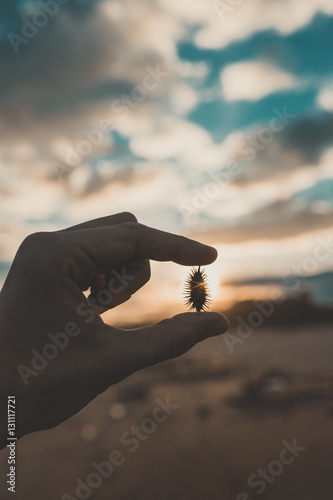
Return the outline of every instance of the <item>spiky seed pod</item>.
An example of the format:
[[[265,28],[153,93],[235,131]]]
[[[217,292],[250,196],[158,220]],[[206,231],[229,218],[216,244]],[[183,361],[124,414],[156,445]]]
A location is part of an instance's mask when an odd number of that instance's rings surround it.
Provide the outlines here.
[[[205,309],[210,302],[210,298],[209,289],[207,283],[207,278],[204,269],[203,271],[200,266],[197,268],[193,268],[190,273],[186,280],[184,290],[185,299],[186,303],[190,310],[194,309],[198,312]]]

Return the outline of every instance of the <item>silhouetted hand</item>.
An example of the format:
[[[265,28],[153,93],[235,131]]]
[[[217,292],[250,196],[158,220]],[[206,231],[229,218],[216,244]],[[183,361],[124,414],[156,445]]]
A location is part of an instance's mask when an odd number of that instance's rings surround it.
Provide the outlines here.
[[[138,223],[132,214],[123,213],[88,222],[62,231],[37,233],[30,236],[20,246],[0,295],[1,343],[0,356],[1,376],[0,393],[5,400],[8,395],[16,395],[17,417],[17,436],[52,427],[71,417],[111,385],[117,383],[137,370],[180,355],[205,338],[224,333],[228,326],[227,318],[217,313],[184,313],[150,326],[133,330],[122,330],[106,325],[98,314],[127,300],[150,279],[150,259],[161,261],[172,261],[186,266],[211,264],[218,255],[215,249],[189,239],[150,228]],[[3,447],[7,436],[7,415],[2,414],[0,423]],[[88,299],[83,294],[90,286],[91,294]]]

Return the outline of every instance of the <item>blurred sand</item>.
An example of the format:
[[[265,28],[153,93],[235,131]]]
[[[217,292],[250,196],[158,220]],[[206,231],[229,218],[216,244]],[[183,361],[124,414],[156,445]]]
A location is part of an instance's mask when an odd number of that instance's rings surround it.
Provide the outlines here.
[[[333,496],[332,458],[333,454],[333,337],[331,327],[320,326],[295,329],[259,329],[230,355],[223,337],[207,340],[182,357],[144,370],[111,388],[73,418],[53,430],[34,434],[26,437],[18,443],[18,491],[15,496],[5,492],[3,477],[7,473],[6,451],[1,452],[1,499],[14,498],[21,500],[60,500],[65,492],[75,497],[75,478],[79,476],[83,481],[94,469],[90,463],[107,460],[111,450],[118,449],[126,460],[88,497],[98,500],[220,500],[227,499],[236,500],[239,493],[246,491],[251,499],[290,500],[330,500]],[[291,443],[294,438],[307,449],[274,480],[261,495],[256,494],[256,488],[246,485],[249,476],[279,457],[283,439]],[[120,441],[120,436],[133,425],[141,425],[144,418],[151,417],[157,397],[164,401],[166,397],[179,406],[132,454]]]

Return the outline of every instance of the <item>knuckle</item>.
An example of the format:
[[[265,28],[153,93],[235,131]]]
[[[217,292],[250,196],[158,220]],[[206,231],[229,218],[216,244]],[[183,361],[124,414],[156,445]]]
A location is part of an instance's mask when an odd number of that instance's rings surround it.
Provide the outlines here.
[[[123,212],[119,215],[127,222],[132,222],[137,223],[137,219],[135,215],[130,212]]]
[[[26,251],[35,251],[35,250],[39,251],[40,248],[44,248],[53,245],[54,241],[56,237],[56,233],[46,232],[38,232],[29,235],[25,239],[21,244],[20,249]]]
[[[142,225],[136,222],[123,222],[121,225],[123,228],[129,232],[132,232],[140,230],[140,229],[142,226]]]
[[[140,223],[132,222],[125,222],[117,225],[117,237],[119,237],[124,245],[129,247],[132,251],[129,253],[139,256],[141,252],[141,243],[142,236],[146,227]]]
[[[139,234],[143,231],[143,229],[145,226],[139,223],[133,222],[125,222],[120,225],[125,237],[126,238],[130,239],[137,238]]]
[[[58,237],[56,233],[50,232],[38,232],[27,236],[20,246],[18,252],[17,256],[25,262],[28,262],[35,265],[39,265],[47,261],[53,260],[58,254]]]

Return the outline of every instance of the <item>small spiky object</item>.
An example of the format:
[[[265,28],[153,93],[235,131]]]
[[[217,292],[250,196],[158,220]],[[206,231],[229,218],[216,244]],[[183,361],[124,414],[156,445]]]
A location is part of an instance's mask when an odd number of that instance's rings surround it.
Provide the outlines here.
[[[210,301],[210,297],[209,290],[207,283],[207,278],[204,270],[201,270],[201,265],[197,268],[193,268],[190,273],[186,280],[185,285],[184,292],[186,304],[190,310],[194,309],[198,312],[205,310]]]

